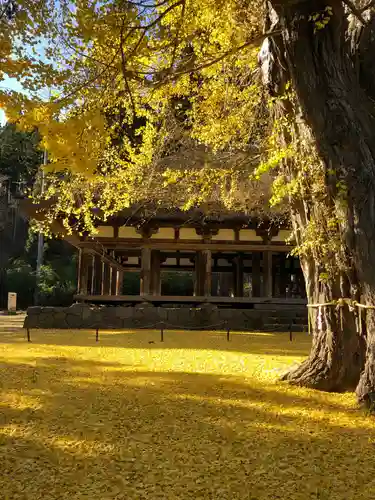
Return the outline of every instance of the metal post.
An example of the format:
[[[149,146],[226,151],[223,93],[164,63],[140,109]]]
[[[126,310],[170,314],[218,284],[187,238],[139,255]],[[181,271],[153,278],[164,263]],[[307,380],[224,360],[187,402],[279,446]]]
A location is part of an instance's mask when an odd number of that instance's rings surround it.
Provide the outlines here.
[[[99,340],[99,330],[100,329],[96,328],[96,342],[100,341]]]
[[[31,342],[30,330],[31,329],[27,328],[27,341],[30,342]]]
[[[38,305],[40,297],[40,289],[41,269],[43,262],[44,239],[43,234],[40,230],[38,236],[37,256],[36,269],[36,285],[34,295],[34,304]],[[40,191],[40,195],[44,195],[44,187],[45,181],[44,170],[43,167],[40,171],[41,179]],[[43,166],[46,166],[48,161],[48,156],[47,151],[45,148],[43,158]]]
[[[161,342],[164,342],[164,326],[162,323],[161,328]]]
[[[292,325],[292,321],[289,326],[289,339],[292,343],[293,339]]]

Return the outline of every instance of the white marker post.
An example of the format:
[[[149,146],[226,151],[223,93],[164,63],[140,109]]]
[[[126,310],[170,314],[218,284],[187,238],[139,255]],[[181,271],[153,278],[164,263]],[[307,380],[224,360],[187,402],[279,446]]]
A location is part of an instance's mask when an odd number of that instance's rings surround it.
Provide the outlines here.
[[[9,292],[8,295],[8,313],[16,313],[17,309],[17,294],[12,292]]]

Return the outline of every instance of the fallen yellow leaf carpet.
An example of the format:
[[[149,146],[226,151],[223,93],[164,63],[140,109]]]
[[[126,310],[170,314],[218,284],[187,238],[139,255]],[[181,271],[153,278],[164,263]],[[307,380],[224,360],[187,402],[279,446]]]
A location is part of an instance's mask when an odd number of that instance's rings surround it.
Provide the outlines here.
[[[21,331],[3,328],[0,333],[0,498],[10,500],[134,500],[149,499],[274,500],[348,500],[375,499],[375,420],[357,408],[353,394],[327,394],[296,388],[277,382],[278,375],[289,366],[302,360],[308,352],[310,340],[307,334],[298,334],[291,343],[287,334],[233,334],[229,343],[222,332],[166,332],[164,344],[160,342],[158,332],[145,331],[101,333],[97,344],[94,332],[70,331],[32,331],[32,343],[28,344]]]

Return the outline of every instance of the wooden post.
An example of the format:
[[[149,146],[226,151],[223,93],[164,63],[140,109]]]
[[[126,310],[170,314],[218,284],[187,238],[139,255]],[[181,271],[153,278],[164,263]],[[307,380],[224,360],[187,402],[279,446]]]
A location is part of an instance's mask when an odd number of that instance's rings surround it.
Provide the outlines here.
[[[260,297],[261,295],[261,274],[260,270],[261,266],[260,267],[261,261],[261,253],[259,252],[253,252],[252,255],[252,296],[255,297]]]
[[[273,278],[272,269],[273,271],[272,263],[272,259],[273,255],[271,251],[264,251],[263,254],[263,296],[270,298],[273,296]]]
[[[210,250],[203,250],[202,253],[202,259],[201,266],[202,264],[201,281],[202,279],[201,288],[204,296],[211,296],[212,276],[212,256]]]
[[[142,296],[149,295],[151,291],[151,249],[147,248],[142,248],[141,259],[140,287],[140,295]]]

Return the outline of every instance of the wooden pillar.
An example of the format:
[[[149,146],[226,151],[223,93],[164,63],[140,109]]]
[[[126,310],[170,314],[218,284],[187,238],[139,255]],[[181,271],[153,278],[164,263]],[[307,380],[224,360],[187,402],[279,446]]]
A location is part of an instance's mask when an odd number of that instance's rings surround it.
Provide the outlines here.
[[[83,249],[80,248],[78,251],[78,255],[77,272],[77,293],[80,294],[81,292],[81,282],[82,278],[83,258]]]
[[[124,271],[117,270],[116,277],[116,289],[115,294],[118,295],[122,295],[123,286],[124,272]]]
[[[200,294],[200,277],[201,265],[200,267],[201,256],[200,252],[196,252],[194,262],[194,274],[193,278],[194,282],[194,296],[199,296]]]
[[[154,249],[151,254],[151,295],[161,295],[161,258],[160,251]]]
[[[111,283],[110,294],[113,295],[117,295],[117,274],[118,272],[116,267],[112,267],[111,270]]]
[[[212,276],[212,257],[211,250],[203,250],[202,253],[202,278],[201,276],[202,282],[201,286],[202,288],[203,296],[211,296]]]
[[[236,297],[243,297],[244,295],[244,284],[243,261],[243,257],[242,255],[238,255],[234,260],[233,262],[234,268],[233,270],[234,294]]]
[[[95,263],[96,261],[95,256],[92,256],[91,261],[91,286],[90,290],[92,296],[93,295],[95,294],[95,284],[96,276]]]
[[[212,256],[210,250],[204,250],[196,252],[195,265],[195,271],[194,294],[196,296],[211,296],[212,272]]]
[[[270,298],[273,296],[273,277],[272,270],[273,272],[272,259],[272,251],[264,251],[263,254],[263,296]]]
[[[142,248],[141,255],[141,262],[140,285],[140,295],[142,296],[150,294],[151,290],[151,249],[147,248]]]
[[[108,265],[107,270],[108,268],[108,295],[111,295],[112,289],[112,273],[113,269],[111,265]]]
[[[253,252],[252,255],[252,296],[255,297],[260,297],[261,295],[261,253],[259,252]]]

